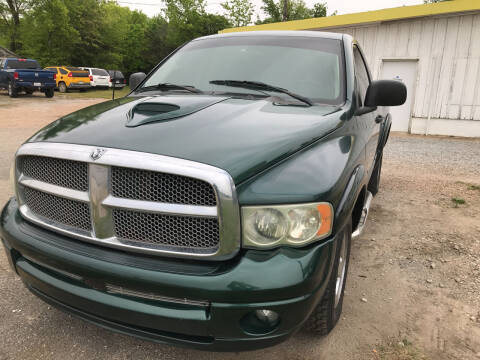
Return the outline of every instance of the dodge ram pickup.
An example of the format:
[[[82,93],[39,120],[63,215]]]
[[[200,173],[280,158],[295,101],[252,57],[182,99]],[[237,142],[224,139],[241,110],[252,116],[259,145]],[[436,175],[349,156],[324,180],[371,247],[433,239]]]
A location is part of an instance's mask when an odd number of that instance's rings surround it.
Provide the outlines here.
[[[3,209],[0,219],[0,235],[11,266],[32,293],[65,311],[106,328],[150,340],[216,351],[247,350],[269,346],[283,341],[304,326],[321,335],[329,333],[340,319],[352,238],[361,235],[372,198],[379,189],[383,149],[389,135],[392,120],[387,108],[405,103],[407,87],[395,80],[373,81],[358,43],[348,35],[317,32],[275,32],[228,33],[195,39],[173,52],[147,75],[139,72],[130,76],[131,93],[126,97],[91,106],[58,119],[31,137],[17,151],[11,174],[15,195]]]
[[[46,97],[50,98],[54,96],[54,91],[56,84],[56,74],[50,71],[42,70],[37,61],[29,59],[5,58],[7,59],[0,59],[0,88],[6,88],[10,97],[16,97],[20,91],[24,91],[28,94],[32,94],[36,89],[44,93]]]

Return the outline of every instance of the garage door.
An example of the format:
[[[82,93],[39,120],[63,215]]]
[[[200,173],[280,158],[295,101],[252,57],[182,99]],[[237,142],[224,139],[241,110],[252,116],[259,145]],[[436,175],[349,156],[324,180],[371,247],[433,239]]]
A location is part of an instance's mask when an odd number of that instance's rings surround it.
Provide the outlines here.
[[[412,101],[414,96],[414,88],[416,80],[417,61],[388,61],[384,60],[382,68],[382,79],[392,79],[403,82],[407,88],[407,99],[404,105],[390,108],[390,112],[392,116],[392,126],[391,130],[394,131],[408,132],[411,114]]]

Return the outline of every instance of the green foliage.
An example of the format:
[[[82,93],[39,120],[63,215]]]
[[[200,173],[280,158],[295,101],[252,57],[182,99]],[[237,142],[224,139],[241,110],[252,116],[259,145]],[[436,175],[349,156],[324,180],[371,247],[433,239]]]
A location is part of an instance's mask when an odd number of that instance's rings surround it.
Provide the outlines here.
[[[263,24],[284,21],[307,19],[317,17],[323,17],[327,16],[327,7],[326,3],[316,3],[313,8],[308,8],[303,0],[262,0],[263,4],[261,8],[262,10],[267,16],[264,20],[257,19],[256,24]],[[284,15],[284,11],[285,1],[287,1],[287,10]]]
[[[252,21],[252,17],[254,13],[254,7],[253,3],[249,0],[228,0],[220,4],[227,13],[227,17],[231,24],[235,27],[240,27],[249,25]]]
[[[205,0],[162,0],[166,8],[162,14],[151,18],[140,12],[121,6],[114,0],[0,0],[0,45],[15,50],[11,45],[13,40],[18,51],[19,55],[36,59],[44,66],[62,65],[89,66],[110,69],[119,69],[126,75],[139,71],[149,72],[157,63],[183,43],[200,36],[213,34],[232,25],[226,16],[207,13]],[[18,26],[13,30],[15,13],[18,15]],[[9,6],[10,2],[19,6],[12,11]],[[234,4],[236,0],[227,0]]]

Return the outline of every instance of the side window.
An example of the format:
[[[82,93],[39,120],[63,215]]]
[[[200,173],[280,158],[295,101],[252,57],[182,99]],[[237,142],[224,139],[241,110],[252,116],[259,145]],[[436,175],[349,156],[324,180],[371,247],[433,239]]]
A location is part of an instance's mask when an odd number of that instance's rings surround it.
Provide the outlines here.
[[[68,71],[64,70],[66,69],[60,68],[59,69],[60,73],[64,75],[68,74]]]
[[[355,76],[357,84],[357,88],[360,98],[361,103],[360,106],[363,106],[363,102],[365,98],[367,89],[370,83],[368,72],[364,61],[360,52],[357,46],[354,46],[354,50],[355,72]]]

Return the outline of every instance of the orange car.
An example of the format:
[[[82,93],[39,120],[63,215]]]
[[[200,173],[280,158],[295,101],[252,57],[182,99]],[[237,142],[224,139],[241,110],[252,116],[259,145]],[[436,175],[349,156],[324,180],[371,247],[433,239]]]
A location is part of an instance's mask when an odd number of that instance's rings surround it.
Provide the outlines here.
[[[79,68],[68,66],[51,66],[44,69],[57,72],[56,79],[57,87],[60,92],[64,93],[71,89],[77,89],[84,90],[90,87],[90,80],[88,71],[85,71]]]

